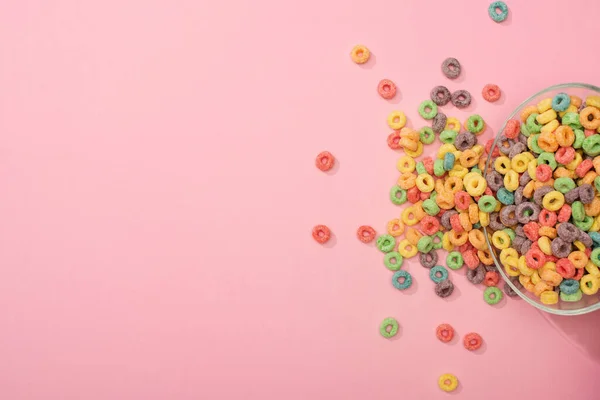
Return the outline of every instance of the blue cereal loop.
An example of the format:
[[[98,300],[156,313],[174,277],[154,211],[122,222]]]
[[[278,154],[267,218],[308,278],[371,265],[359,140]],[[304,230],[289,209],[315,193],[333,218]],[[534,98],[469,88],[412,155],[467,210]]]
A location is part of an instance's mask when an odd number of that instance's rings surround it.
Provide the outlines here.
[[[488,9],[488,13],[492,20],[496,22],[501,22],[505,20],[507,18],[508,14],[508,8],[506,4],[502,1],[496,1],[492,3],[491,3]],[[501,13],[497,13],[496,9],[500,9]]]
[[[552,107],[555,111],[560,112],[565,111],[569,106],[571,101],[569,96],[565,93],[558,93],[552,100]]]
[[[568,294],[572,294],[576,293],[579,289],[580,285],[578,281],[573,279],[566,279],[561,282],[560,287],[561,292]]]
[[[588,233],[591,238],[593,242],[594,247],[599,247],[600,245],[600,233],[598,232],[590,232]]]
[[[430,277],[433,282],[438,283],[439,283],[447,279],[448,279],[448,273],[447,269],[442,266],[435,266],[430,269]]]
[[[449,152],[444,155],[443,166],[443,167],[445,171],[450,171],[454,167],[455,159],[455,155],[452,153]]]
[[[502,187],[497,192],[497,198],[502,204],[506,205],[510,205],[514,204],[514,194],[507,190],[506,188]]]
[[[392,279],[392,283],[395,288],[399,290],[404,290],[409,288],[412,284],[412,279],[411,275],[407,272],[403,270],[402,270],[395,272]],[[399,281],[400,278],[404,278],[404,280],[401,284]]]

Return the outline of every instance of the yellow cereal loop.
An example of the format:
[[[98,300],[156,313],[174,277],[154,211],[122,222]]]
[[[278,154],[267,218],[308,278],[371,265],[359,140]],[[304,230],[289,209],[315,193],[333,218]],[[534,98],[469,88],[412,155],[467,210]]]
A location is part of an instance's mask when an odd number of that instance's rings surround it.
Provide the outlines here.
[[[451,144],[447,143],[445,144],[444,144],[439,148],[437,158],[439,159],[443,159],[445,155],[445,154],[450,152],[453,153],[457,150],[455,146]]]
[[[512,170],[517,172],[518,173],[522,173],[526,171],[528,167],[529,161],[528,157],[524,154],[522,153],[514,157],[511,161],[511,166]]]
[[[487,186],[487,181],[479,174],[475,172],[470,172],[464,175],[463,181],[465,188],[468,194],[474,197],[480,196],[484,193]]]
[[[541,114],[551,109],[552,105],[552,98],[546,98],[538,103],[537,106],[537,111],[540,115]]]
[[[544,263],[544,265],[538,270],[538,274],[543,278],[541,274],[542,274],[542,272],[547,270],[552,271],[556,271],[556,264],[553,262],[547,261],[549,262]]]
[[[579,112],[577,106],[570,104],[568,108],[564,111],[558,113],[558,115],[562,118],[565,114],[570,112],[575,113]]]
[[[513,260],[515,260],[511,258],[511,263],[507,265],[504,265],[506,274],[513,277],[516,277],[520,275],[520,272],[516,264],[518,264],[518,261],[514,262],[514,265],[512,261]]]
[[[501,263],[505,264],[507,260],[507,259],[512,258],[516,259],[514,260],[517,261],[519,256],[517,252],[514,248],[508,247],[510,248],[506,248],[501,251],[499,256]]]
[[[416,255],[418,251],[417,246],[412,244],[406,239],[403,239],[398,245],[398,252],[401,256],[406,258],[410,258]]]
[[[469,170],[459,164],[455,164],[453,168],[447,174],[451,177],[457,177],[462,178],[467,174]]]
[[[552,255],[551,244],[551,240],[547,237],[540,237],[537,242],[542,252],[547,255]]]
[[[416,225],[419,221],[416,217],[414,207],[411,206],[406,208],[402,211],[401,218],[403,223],[407,226],[411,226]]]
[[[489,214],[486,212],[480,211],[479,214],[479,221],[483,228],[489,226],[490,219],[489,218]]]
[[[395,237],[402,235],[404,233],[405,227],[401,220],[396,218],[389,221],[387,225],[387,230],[389,234]]]
[[[446,373],[440,376],[438,380],[438,384],[439,388],[446,392],[451,392],[455,390],[458,386],[458,380],[455,375]]]
[[[555,119],[546,124],[541,128],[541,132],[544,133],[550,133],[555,131],[560,125],[559,121]]]
[[[389,127],[394,130],[399,130],[403,128],[405,126],[406,122],[406,118],[405,114],[401,111],[393,111],[388,115],[387,120],[387,122]]]
[[[449,236],[449,232],[445,232],[442,237],[442,248],[447,251],[452,251],[454,247],[454,246],[450,241]]]
[[[480,158],[484,153],[485,149],[483,145],[477,144],[473,146],[471,150],[474,151]]]
[[[473,150],[469,149],[463,151],[459,158],[459,161],[462,166],[466,168],[470,168],[476,165],[478,165],[477,164],[479,160],[479,156]]]
[[[582,277],[580,281],[580,288],[583,293],[587,295],[592,295],[597,293],[599,289],[599,285],[598,278],[591,274],[587,274]]]
[[[535,180],[536,179],[537,179],[536,171],[537,165],[537,159],[536,159],[529,161],[527,170],[531,178]]]
[[[500,250],[505,249],[509,247],[511,243],[511,240],[509,236],[506,232],[502,231],[497,231],[493,233],[492,238],[492,242],[495,248],[500,249]]]
[[[444,130],[451,130],[456,132],[460,132],[461,126],[460,121],[456,118],[452,117],[448,117],[446,121],[446,124]]]
[[[519,175],[516,171],[512,170],[509,170],[504,177],[504,185],[507,190],[511,192],[513,192],[517,190],[519,186]]]
[[[521,274],[525,276],[530,276],[534,273],[534,269],[528,267],[526,263],[526,257],[524,256],[520,256],[518,264],[518,268]]]
[[[544,125],[557,118],[557,114],[556,113],[553,109],[550,109],[540,114],[536,117],[536,121],[541,124]]]
[[[510,170],[511,166],[511,161],[508,157],[504,156],[501,156],[496,158],[494,162],[494,167],[496,171],[503,175]]]
[[[531,276],[531,283],[534,283],[532,284],[537,285],[541,280],[540,276],[539,275],[538,271],[534,271],[534,272]]]
[[[596,232],[600,231],[600,216],[595,217],[595,218],[593,223],[589,230],[589,232]]]
[[[582,161],[582,157],[581,153],[577,152],[576,152],[573,160],[565,166],[568,170],[573,170],[573,172]]]
[[[585,266],[585,270],[590,274],[598,278],[600,277],[600,270],[594,263],[590,261],[588,262],[587,262]]]
[[[578,240],[573,242],[574,246],[579,250],[577,251],[582,251],[582,252],[586,250],[586,248],[584,244],[580,241]]]
[[[414,151],[404,148],[405,153],[410,156],[412,157],[416,157],[420,156],[423,152],[423,143],[419,141],[418,143],[417,141],[417,149]]]
[[[552,191],[548,193],[543,197],[542,206],[550,211],[557,211],[563,206],[565,201],[564,199],[564,195],[558,191]]]
[[[411,173],[411,172],[415,171],[416,164],[415,159],[409,156],[403,156],[398,159],[396,166],[399,172],[404,173]]]
[[[434,178],[431,175],[427,174],[421,174],[417,176],[416,181],[416,185],[417,187],[421,192],[428,193],[432,192],[434,190],[435,184]]]
[[[558,292],[552,291],[545,291],[540,294],[540,300],[543,304],[550,305],[558,303],[558,301],[559,297]]]
[[[526,284],[531,284],[531,276],[526,275],[522,275],[520,276],[519,277],[519,282],[524,286],[528,285]]]
[[[588,96],[586,99],[586,105],[598,108],[600,108],[600,96]]]

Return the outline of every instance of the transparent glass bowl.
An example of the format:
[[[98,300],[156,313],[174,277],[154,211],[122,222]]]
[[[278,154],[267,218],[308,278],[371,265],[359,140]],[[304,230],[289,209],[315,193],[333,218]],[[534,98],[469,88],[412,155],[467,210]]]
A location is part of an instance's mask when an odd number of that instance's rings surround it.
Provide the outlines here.
[[[513,290],[524,300],[535,307],[541,310],[552,314],[563,315],[578,315],[585,314],[600,309],[600,292],[594,295],[589,296],[584,294],[581,300],[577,302],[563,302],[561,299],[556,305],[547,305],[540,302],[539,298],[525,289],[519,289],[511,282],[499,260],[499,253],[492,245],[488,237],[488,230],[484,227],[485,237],[493,259],[502,277]],[[549,87],[531,96],[522,103],[509,115],[504,124],[498,132],[494,141],[492,150],[496,148],[501,132],[503,131],[507,121],[514,118],[519,119],[521,113],[524,108],[530,105],[535,105],[545,98],[552,97],[560,92],[564,92],[570,95],[575,95],[580,97],[584,100],[588,95],[600,95],[600,88],[592,85],[580,83],[566,83]],[[486,164],[486,174],[491,161],[491,151]]]

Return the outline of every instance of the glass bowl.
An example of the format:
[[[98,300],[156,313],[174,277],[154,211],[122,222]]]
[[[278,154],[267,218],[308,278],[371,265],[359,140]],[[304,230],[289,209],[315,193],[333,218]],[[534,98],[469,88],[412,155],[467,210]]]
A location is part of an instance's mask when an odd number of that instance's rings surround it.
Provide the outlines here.
[[[554,305],[548,305],[541,303],[539,299],[533,294],[529,292],[524,288],[520,289],[512,283],[499,260],[499,253],[492,245],[488,236],[488,230],[484,227],[485,237],[493,259],[498,270],[502,277],[507,283],[520,297],[533,306],[541,310],[552,314],[563,315],[578,315],[585,314],[600,309],[600,292],[594,295],[583,295],[582,299],[577,302],[565,302],[559,299],[558,303]],[[507,121],[514,118],[520,119],[520,114],[524,108],[530,105],[535,105],[545,98],[552,97],[560,92],[564,92],[570,95],[575,95],[581,97],[585,102],[585,98],[590,95],[600,95],[600,88],[592,85],[581,83],[565,83],[551,86],[531,96],[522,103],[509,115],[504,124],[498,132],[487,160],[484,176],[486,175],[491,162],[491,153],[498,145],[498,141]]]

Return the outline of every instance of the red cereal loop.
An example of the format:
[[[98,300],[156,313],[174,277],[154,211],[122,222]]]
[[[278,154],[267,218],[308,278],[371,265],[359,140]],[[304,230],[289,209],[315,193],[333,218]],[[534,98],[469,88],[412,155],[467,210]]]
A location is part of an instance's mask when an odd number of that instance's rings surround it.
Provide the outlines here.
[[[588,258],[590,257],[592,250],[591,248],[586,248],[585,252]]]
[[[566,204],[564,204],[559,211],[558,216],[557,218],[558,222],[567,222],[570,218],[572,213],[572,209],[570,205]]]
[[[378,87],[378,91],[381,96],[385,99],[391,99],[395,96],[396,92],[396,86],[392,81],[387,79],[384,79],[379,82]]]
[[[536,240],[535,242],[533,242],[530,248],[532,249],[541,250],[538,243],[537,242]]]
[[[357,236],[360,241],[364,243],[368,243],[375,239],[376,233],[376,231],[370,226],[363,225],[358,228],[357,232]]]
[[[540,225],[554,227],[557,221],[557,216],[555,212],[554,211],[550,211],[546,209],[542,209],[540,213],[538,219],[540,223]]]
[[[479,265],[480,261],[475,250],[468,250],[463,253],[463,259],[468,268],[472,270],[476,269]]]
[[[421,192],[420,195],[420,199],[424,201],[425,200],[429,198],[431,194],[430,192]]]
[[[429,157],[425,157],[422,161],[425,168],[428,174],[433,175],[434,175],[434,162],[432,158],[428,156]]]
[[[466,243],[458,247],[458,249],[460,253],[464,253],[467,251],[474,249],[473,245],[469,242],[467,241]]]
[[[318,242],[322,244],[326,243],[330,238],[331,233],[329,228],[327,226],[323,225],[318,225],[313,228],[312,233],[313,238]]]
[[[555,160],[560,163],[565,165],[569,163],[574,159],[575,155],[575,151],[573,147],[562,147],[558,149],[558,150],[555,154]]]
[[[597,133],[595,132],[597,131],[589,129],[585,129],[584,131],[584,135],[587,137],[591,136]]]
[[[443,342],[448,342],[452,340],[454,336],[454,330],[452,326],[448,324],[440,324],[436,329],[436,335],[439,340]]]
[[[545,264],[546,260],[546,255],[539,248],[534,248],[533,244],[530,249],[526,254],[526,265],[530,268],[535,269],[539,269]],[[533,243],[536,245],[538,243]]]
[[[552,170],[550,166],[546,164],[541,164],[536,167],[536,172],[535,172],[537,180],[544,182],[548,181],[552,176]]]
[[[439,231],[440,223],[438,219],[432,216],[426,216],[420,221],[421,225],[421,229],[423,233],[429,236],[434,234]]]
[[[486,85],[485,85],[482,91],[482,95],[485,100],[489,102],[493,102],[497,101],[500,97],[501,93],[500,89],[497,85],[493,84],[488,84]]]
[[[566,258],[562,258],[556,261],[556,272],[562,276],[563,278],[568,279],[572,278],[575,274],[575,268],[572,262]]]
[[[479,349],[481,346],[483,341],[481,336],[478,334],[473,332],[466,335],[465,336],[463,341],[464,347],[468,350],[473,351]]]
[[[413,204],[418,202],[420,199],[420,193],[421,193],[416,186],[413,187],[407,190],[407,200],[411,203]]]
[[[399,132],[394,132],[389,135],[388,134],[387,142],[388,146],[392,149],[396,150],[401,148],[400,141],[401,138]]]
[[[555,262],[559,259],[556,256],[552,255],[546,255],[546,262]]]
[[[584,177],[587,172],[592,168],[593,168],[593,164],[592,160],[589,159],[585,159],[577,166],[575,170],[576,174],[580,177]]]
[[[335,159],[332,154],[327,151],[322,151],[324,152],[319,153],[317,157],[316,158],[315,165],[322,171],[327,171],[329,170],[333,167]]]
[[[503,134],[509,139],[513,139],[517,138],[520,132],[520,121],[516,119],[512,119],[508,121],[507,121],[506,125],[504,129]]]
[[[533,242],[537,241],[539,238],[539,230],[540,228],[538,223],[532,221],[528,223],[523,226],[523,230],[527,238]]]
[[[575,275],[570,279],[573,279],[579,281],[583,276],[585,269],[586,268],[577,268],[576,271]]]
[[[455,202],[455,207],[459,210],[466,210],[468,209],[471,202],[471,198],[469,194],[466,192],[461,190],[461,191],[456,191],[454,200]]]
[[[487,271],[485,275],[484,281],[483,283],[487,286],[497,286],[498,283],[500,278],[498,272],[494,271]]]
[[[460,233],[464,231],[464,229],[460,223],[460,218],[459,214],[455,214],[450,217],[450,221],[452,228],[456,233]]]

